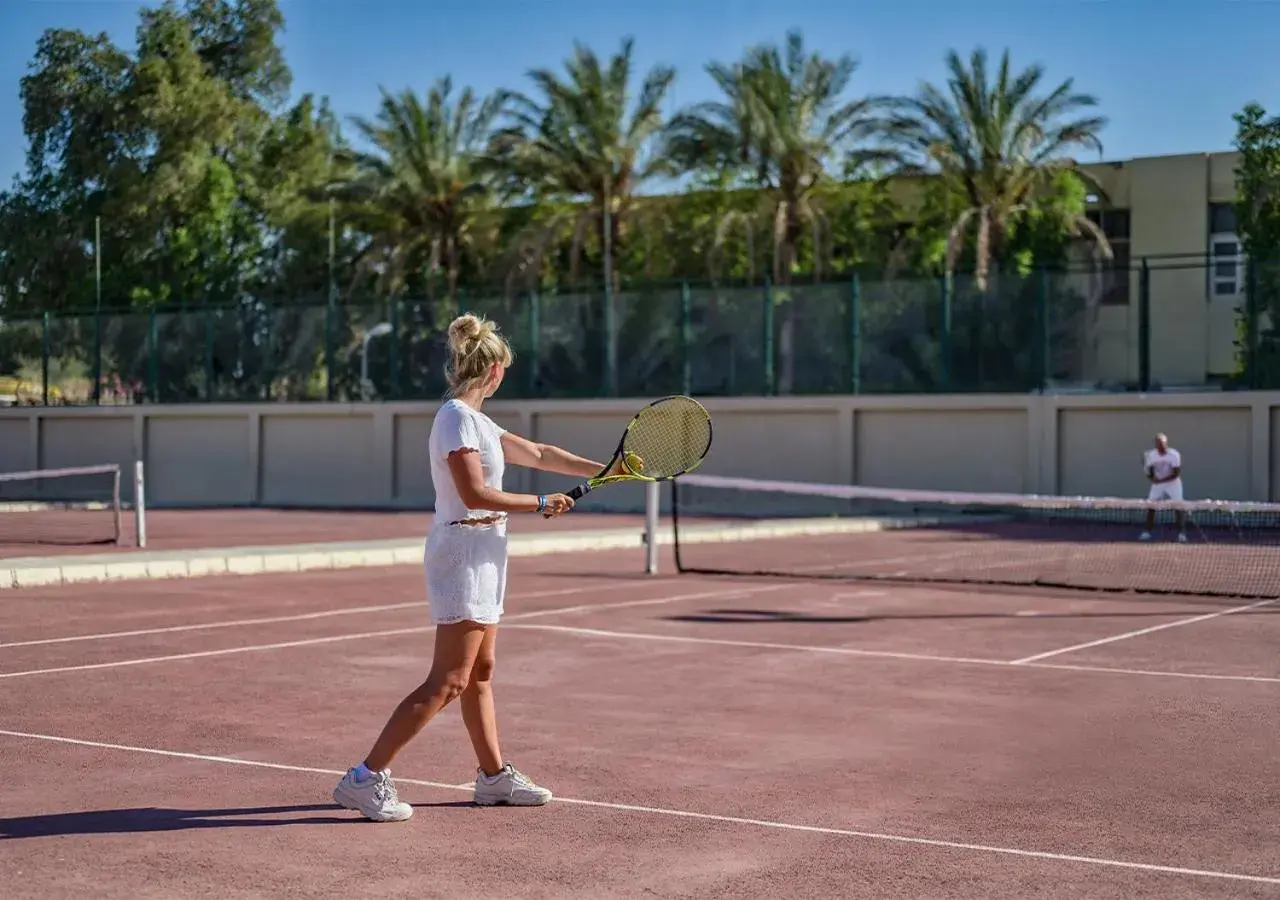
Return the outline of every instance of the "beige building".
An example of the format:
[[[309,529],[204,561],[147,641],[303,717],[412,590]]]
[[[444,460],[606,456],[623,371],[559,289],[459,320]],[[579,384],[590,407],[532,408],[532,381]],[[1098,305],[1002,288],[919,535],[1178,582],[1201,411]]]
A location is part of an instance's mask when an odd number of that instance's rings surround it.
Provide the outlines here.
[[[1236,318],[1245,301],[1245,271],[1234,216],[1236,151],[1141,158],[1085,165],[1106,193],[1090,200],[1090,216],[1104,228],[1115,250],[1118,271],[1090,292],[1089,334],[1080,335],[1090,348],[1077,373],[1083,384],[1137,382],[1139,367],[1139,295],[1142,264],[1146,259],[1150,288],[1150,377],[1160,387],[1201,386],[1221,381],[1236,369]]]

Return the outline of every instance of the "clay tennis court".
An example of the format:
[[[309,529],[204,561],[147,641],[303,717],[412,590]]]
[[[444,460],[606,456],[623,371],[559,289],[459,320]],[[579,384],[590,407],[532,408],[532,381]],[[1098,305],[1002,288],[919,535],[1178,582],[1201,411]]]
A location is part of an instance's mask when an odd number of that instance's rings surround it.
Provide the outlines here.
[[[981,591],[889,584],[642,574],[640,551],[513,558],[496,691],[505,755],[558,796],[543,809],[474,808],[469,801],[474,762],[456,707],[448,708],[398,759],[393,773],[417,813],[408,823],[372,824],[333,804],[329,793],[343,770],[361,757],[397,700],[426,673],[432,640],[417,567],[68,586],[0,594],[0,876],[8,897],[380,896],[447,897],[1272,897],[1280,896],[1280,610],[1272,603],[1062,592]],[[752,543],[716,547],[741,563]]]

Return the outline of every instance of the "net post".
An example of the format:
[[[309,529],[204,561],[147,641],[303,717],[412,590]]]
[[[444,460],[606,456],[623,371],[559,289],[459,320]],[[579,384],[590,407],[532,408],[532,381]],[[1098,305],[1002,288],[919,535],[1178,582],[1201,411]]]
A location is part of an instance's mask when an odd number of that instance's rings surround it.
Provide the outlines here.
[[[113,470],[112,500],[114,521],[115,542],[118,546],[123,543],[121,489],[121,477],[120,468],[117,464]]]
[[[136,538],[137,547],[141,549],[145,548],[147,540],[146,523],[146,514],[144,464],[142,460],[136,460],[134,468],[134,503]]]
[[[658,539],[660,500],[660,482],[653,481],[645,483],[645,522],[646,574],[653,575],[658,574]]]

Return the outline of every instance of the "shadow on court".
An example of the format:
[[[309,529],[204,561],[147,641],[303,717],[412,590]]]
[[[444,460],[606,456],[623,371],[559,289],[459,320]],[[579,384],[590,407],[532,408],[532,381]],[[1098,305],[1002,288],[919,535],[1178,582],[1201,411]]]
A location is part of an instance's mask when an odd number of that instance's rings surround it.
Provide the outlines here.
[[[330,803],[218,809],[199,809],[139,808],[70,812],[0,819],[0,840],[76,835],[163,832],[213,828],[249,828],[300,825],[362,825],[373,824],[356,813]],[[433,803],[414,803],[415,808],[473,807],[472,801],[449,801]]]

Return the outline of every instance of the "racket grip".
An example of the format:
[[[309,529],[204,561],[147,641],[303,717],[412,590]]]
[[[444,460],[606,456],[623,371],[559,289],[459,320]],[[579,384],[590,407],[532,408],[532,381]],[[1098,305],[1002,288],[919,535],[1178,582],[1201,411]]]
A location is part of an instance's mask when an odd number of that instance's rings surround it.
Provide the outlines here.
[[[583,496],[591,490],[590,483],[584,482],[570,490],[567,494],[575,503]],[[548,519],[552,517],[550,513],[544,513],[544,518]]]

